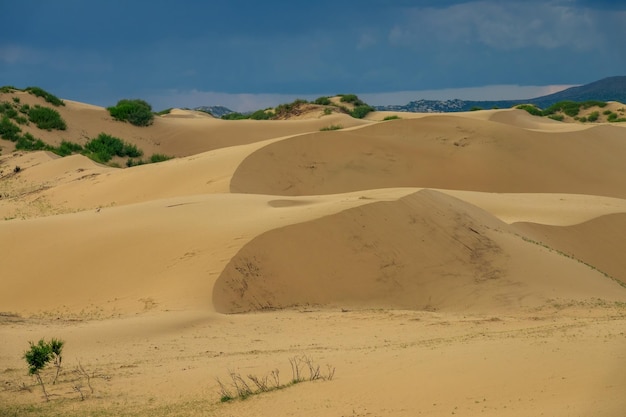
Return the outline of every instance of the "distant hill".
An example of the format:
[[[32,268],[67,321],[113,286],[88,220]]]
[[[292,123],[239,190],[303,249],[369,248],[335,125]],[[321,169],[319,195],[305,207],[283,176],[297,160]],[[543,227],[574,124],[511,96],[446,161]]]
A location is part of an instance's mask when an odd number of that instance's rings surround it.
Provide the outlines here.
[[[196,107],[192,110],[207,112],[217,118],[221,118],[224,115],[236,112],[224,106],[198,106],[200,107]]]
[[[558,102],[567,100],[576,101],[598,100],[603,101],[618,101],[626,104],[626,76],[613,76],[581,86],[569,88],[560,92],[544,96],[528,99],[492,101],[469,101],[456,99],[450,100],[422,100],[412,101],[405,105],[374,106],[377,110],[386,111],[425,112],[452,112],[469,111],[473,109],[509,108],[521,103],[532,103],[541,108],[546,108]]]

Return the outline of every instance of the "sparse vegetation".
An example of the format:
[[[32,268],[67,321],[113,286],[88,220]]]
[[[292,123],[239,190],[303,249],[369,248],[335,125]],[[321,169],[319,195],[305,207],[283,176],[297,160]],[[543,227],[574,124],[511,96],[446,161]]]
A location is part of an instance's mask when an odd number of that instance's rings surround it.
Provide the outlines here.
[[[326,373],[321,372],[321,367],[305,354],[304,356],[296,356],[289,358],[292,372],[292,376],[291,381],[282,385],[280,381],[280,373],[278,369],[273,370],[264,376],[260,377],[255,375],[249,374],[244,378],[238,373],[231,370],[228,371],[230,382],[225,384],[218,377],[216,380],[219,386],[220,402],[228,402],[237,399],[244,400],[254,395],[286,388],[304,381],[326,380],[329,381],[333,379],[335,372],[335,368],[328,364]],[[308,369],[308,377],[304,375]]]
[[[0,93],[11,93],[18,90],[16,87],[7,85],[8,86],[4,86],[0,87]]]
[[[581,108],[586,109],[596,106],[601,108],[606,106],[607,102],[595,101],[576,102],[572,101],[561,101],[547,108],[543,111],[543,115],[546,116],[558,112],[562,112],[571,117],[576,117],[579,113]]]
[[[597,121],[599,117],[599,112],[597,111],[595,111],[591,113],[587,116],[587,121],[590,122],[595,122]]]
[[[130,100],[128,99],[121,99],[115,106],[109,107],[107,109],[113,118],[120,121],[125,121],[137,126],[148,126],[152,124],[154,119],[154,115],[150,104],[143,100],[137,99]]]
[[[339,130],[343,128],[343,126],[341,125],[331,125],[329,126],[323,127],[319,130],[322,131],[328,131]]]
[[[163,115],[170,114],[172,109],[173,108],[168,108],[166,109],[165,109],[155,113],[155,114],[160,116]]]
[[[48,130],[56,129],[57,130],[66,130],[67,127],[65,122],[56,110],[46,107],[36,105],[30,108],[28,113],[29,121],[37,125],[38,128]]]
[[[23,91],[25,91],[38,97],[42,97],[45,101],[50,103],[56,106],[65,106],[65,104],[62,100],[48,92],[39,87],[28,87]]]
[[[391,116],[387,116],[382,120],[384,121],[395,120],[402,119],[397,115],[389,115]]]

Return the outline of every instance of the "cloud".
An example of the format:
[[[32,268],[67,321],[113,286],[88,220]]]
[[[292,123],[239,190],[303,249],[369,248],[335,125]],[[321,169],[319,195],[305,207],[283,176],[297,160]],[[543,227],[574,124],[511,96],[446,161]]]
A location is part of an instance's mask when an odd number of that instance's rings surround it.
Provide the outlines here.
[[[577,7],[572,2],[562,1],[554,1],[542,2],[530,0],[525,2],[505,2],[490,0],[483,0],[453,5],[445,8],[411,8],[406,11],[404,19],[389,30],[388,40],[393,45],[407,45],[415,42],[469,45],[481,45],[498,50],[514,50],[524,48],[552,49],[561,47],[584,50],[591,49],[599,40],[598,30],[595,26],[594,11]]]
[[[34,49],[18,45],[10,44],[0,45],[0,62],[2,62],[10,65],[28,63],[32,64],[41,61],[42,54]]]

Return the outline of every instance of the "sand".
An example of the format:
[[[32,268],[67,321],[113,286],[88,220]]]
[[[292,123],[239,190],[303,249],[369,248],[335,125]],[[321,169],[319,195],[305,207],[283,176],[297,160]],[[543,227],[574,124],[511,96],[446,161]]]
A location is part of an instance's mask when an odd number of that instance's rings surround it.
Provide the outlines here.
[[[15,416],[233,416],[237,415],[308,416],[530,416],[622,416],[626,405],[626,265],[621,255],[625,248],[626,204],[625,131],[622,126],[557,123],[513,109],[439,115],[406,114],[399,120],[382,121],[387,114],[373,113],[365,121],[338,114],[274,121],[222,121],[200,112],[176,109],[145,129],[110,120],[105,109],[71,101],[60,111],[68,124],[67,138],[78,141],[102,131],[119,136],[145,150],[177,156],[169,161],[123,169],[100,165],[80,155],[62,158],[48,152],[12,152],[7,141],[0,157],[0,282],[0,415]],[[51,401],[47,403],[21,357],[31,341],[55,336],[66,341],[62,372],[53,386],[54,367],[43,371]],[[281,388],[222,403],[219,381],[236,397],[231,375],[257,377]],[[291,360],[301,364],[302,383],[293,384]],[[320,378],[312,378],[306,360],[320,369]],[[41,100],[18,92],[21,103]],[[343,130],[319,131],[330,124],[342,124]],[[41,132],[51,142],[61,139],[52,132]]]

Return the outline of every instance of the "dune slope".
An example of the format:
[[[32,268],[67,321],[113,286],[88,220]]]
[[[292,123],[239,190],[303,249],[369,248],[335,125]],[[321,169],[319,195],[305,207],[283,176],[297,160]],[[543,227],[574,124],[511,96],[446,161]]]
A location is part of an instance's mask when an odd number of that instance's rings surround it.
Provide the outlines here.
[[[227,313],[308,305],[427,310],[448,310],[482,312],[515,309],[540,305],[555,296],[578,299],[596,297],[626,301],[626,290],[592,269],[522,239],[507,225],[486,212],[442,193],[424,190],[395,201],[370,204],[319,219],[270,231],[252,240],[232,258],[216,282],[213,299],[218,311]],[[561,277],[552,276],[558,270]]]
[[[599,195],[624,198],[626,194],[626,172],[620,156],[626,152],[623,128],[615,126],[597,126],[583,130],[565,131],[535,131],[509,124],[466,117],[438,115],[408,120],[399,120],[371,125],[356,130],[313,133],[274,143],[255,152],[243,161],[235,173],[231,182],[231,192],[295,195],[338,193],[362,189],[392,187],[420,187],[494,192],[535,193],[565,193]]]

